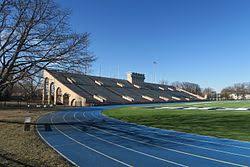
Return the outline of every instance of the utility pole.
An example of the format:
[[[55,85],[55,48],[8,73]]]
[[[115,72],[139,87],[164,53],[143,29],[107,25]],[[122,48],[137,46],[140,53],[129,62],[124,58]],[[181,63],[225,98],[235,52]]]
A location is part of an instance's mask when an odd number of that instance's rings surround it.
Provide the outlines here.
[[[101,65],[100,63],[99,70],[99,76],[101,76]]]
[[[156,68],[157,62],[155,61],[153,61],[153,75],[154,83],[156,83]]]
[[[117,67],[117,77],[119,80],[119,74],[120,76],[119,71],[120,73],[119,68],[119,64]]]

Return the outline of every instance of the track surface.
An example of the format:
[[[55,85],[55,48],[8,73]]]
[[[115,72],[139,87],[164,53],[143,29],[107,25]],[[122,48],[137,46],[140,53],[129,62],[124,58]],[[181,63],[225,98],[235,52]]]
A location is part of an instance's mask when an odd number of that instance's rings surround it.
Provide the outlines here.
[[[215,166],[232,167],[236,166],[241,167],[250,166],[250,142],[243,142],[237,141],[184,133],[170,130],[165,130],[153,128],[122,122],[102,115],[102,111],[111,107],[97,107],[93,108],[89,107],[53,113],[42,117],[37,121],[40,123],[59,123],[59,125],[52,126],[52,131],[48,132],[44,131],[44,127],[40,126],[37,127],[38,132],[43,139],[54,149],[65,158],[77,166],[87,166],[104,167],[121,166],[150,167],[154,166],[161,167],[161,166],[168,167],[184,167],[189,166],[194,167],[207,166],[211,167]]]

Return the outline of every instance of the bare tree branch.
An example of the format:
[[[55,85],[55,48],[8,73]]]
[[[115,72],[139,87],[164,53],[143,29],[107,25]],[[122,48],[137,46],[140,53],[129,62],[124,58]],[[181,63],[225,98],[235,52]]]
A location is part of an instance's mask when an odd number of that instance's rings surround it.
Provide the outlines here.
[[[78,34],[72,32],[68,23],[69,14],[68,10],[60,9],[53,0],[0,0],[0,81],[0,93],[10,84],[16,83],[24,78],[30,77],[41,71],[43,69],[48,67],[60,68],[58,69],[80,72],[86,72],[87,70],[95,59],[95,56],[88,51],[89,37],[89,33]]]

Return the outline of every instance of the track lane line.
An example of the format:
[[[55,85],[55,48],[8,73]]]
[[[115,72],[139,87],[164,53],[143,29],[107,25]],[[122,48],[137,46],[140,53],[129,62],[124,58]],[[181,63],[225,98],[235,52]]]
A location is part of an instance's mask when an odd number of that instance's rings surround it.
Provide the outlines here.
[[[208,157],[199,155],[186,152],[173,149],[165,147],[160,146],[158,145],[152,144],[145,142],[130,138],[125,136],[119,135],[115,133],[110,132],[105,130],[100,129],[96,127],[90,127],[98,130],[99,130],[112,135],[118,136],[118,137],[133,141],[149,145],[160,148],[166,150],[179,153],[182,154],[183,154],[199,158],[204,159],[211,160],[209,161],[219,162],[219,163],[231,165],[241,167],[247,167],[249,166],[239,164],[226,161],[221,160]],[[87,119],[83,111],[82,115]]]
[[[86,134],[97,139],[102,141],[116,146],[133,152],[146,156],[147,156],[151,158],[166,162],[167,163],[183,167],[187,167],[189,166],[185,165],[172,161],[162,158],[149,154],[126,147],[119,144],[114,143],[110,141],[106,140],[94,135],[90,134],[86,132],[84,132],[85,134]],[[79,120],[76,116],[77,112],[75,113],[74,114],[74,119],[81,123],[82,123],[82,120]],[[78,128],[74,126],[69,124],[72,128],[74,128],[79,131],[82,132],[83,132],[81,129]],[[63,118],[65,123],[66,122],[68,121],[65,118],[66,114]],[[88,126],[88,127],[92,128],[89,126]],[[85,126],[87,125],[82,125]]]
[[[81,166],[77,165],[77,163],[70,159],[57,149],[55,148],[57,147],[52,146],[42,135],[39,130],[37,126],[36,129],[36,130],[38,134],[44,142],[56,152],[65,159],[73,165],[77,167],[79,167]],[[47,116],[52,116],[50,115],[54,114],[56,113],[51,113]],[[36,121],[38,121],[43,117],[41,117]]]
[[[132,167],[134,167],[130,165],[121,161],[110,156],[101,152],[86,145],[82,143],[77,140],[76,140],[65,133],[56,127],[56,125],[53,126],[62,134],[73,141],[82,146],[92,151],[105,157],[116,162],[121,164],[125,166]],[[53,125],[53,115],[51,118],[51,122]]]

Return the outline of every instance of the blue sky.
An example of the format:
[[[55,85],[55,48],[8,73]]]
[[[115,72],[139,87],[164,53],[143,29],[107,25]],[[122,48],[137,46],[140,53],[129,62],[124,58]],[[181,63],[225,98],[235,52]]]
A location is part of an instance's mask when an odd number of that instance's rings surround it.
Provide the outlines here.
[[[153,82],[153,78],[154,68],[153,61],[158,62],[155,66],[156,76],[157,81],[164,79],[170,82],[177,81],[186,81],[198,83],[203,87],[211,87],[218,91],[222,88],[240,82],[245,82],[250,81],[250,0],[56,0],[61,7],[71,9],[72,13],[70,20],[73,30],[77,32],[88,32],[91,34],[90,39],[90,50],[97,56],[98,60],[94,63],[92,74],[98,75],[101,67],[101,75],[115,77],[124,78],[126,73],[130,71],[145,73],[148,82]]]

